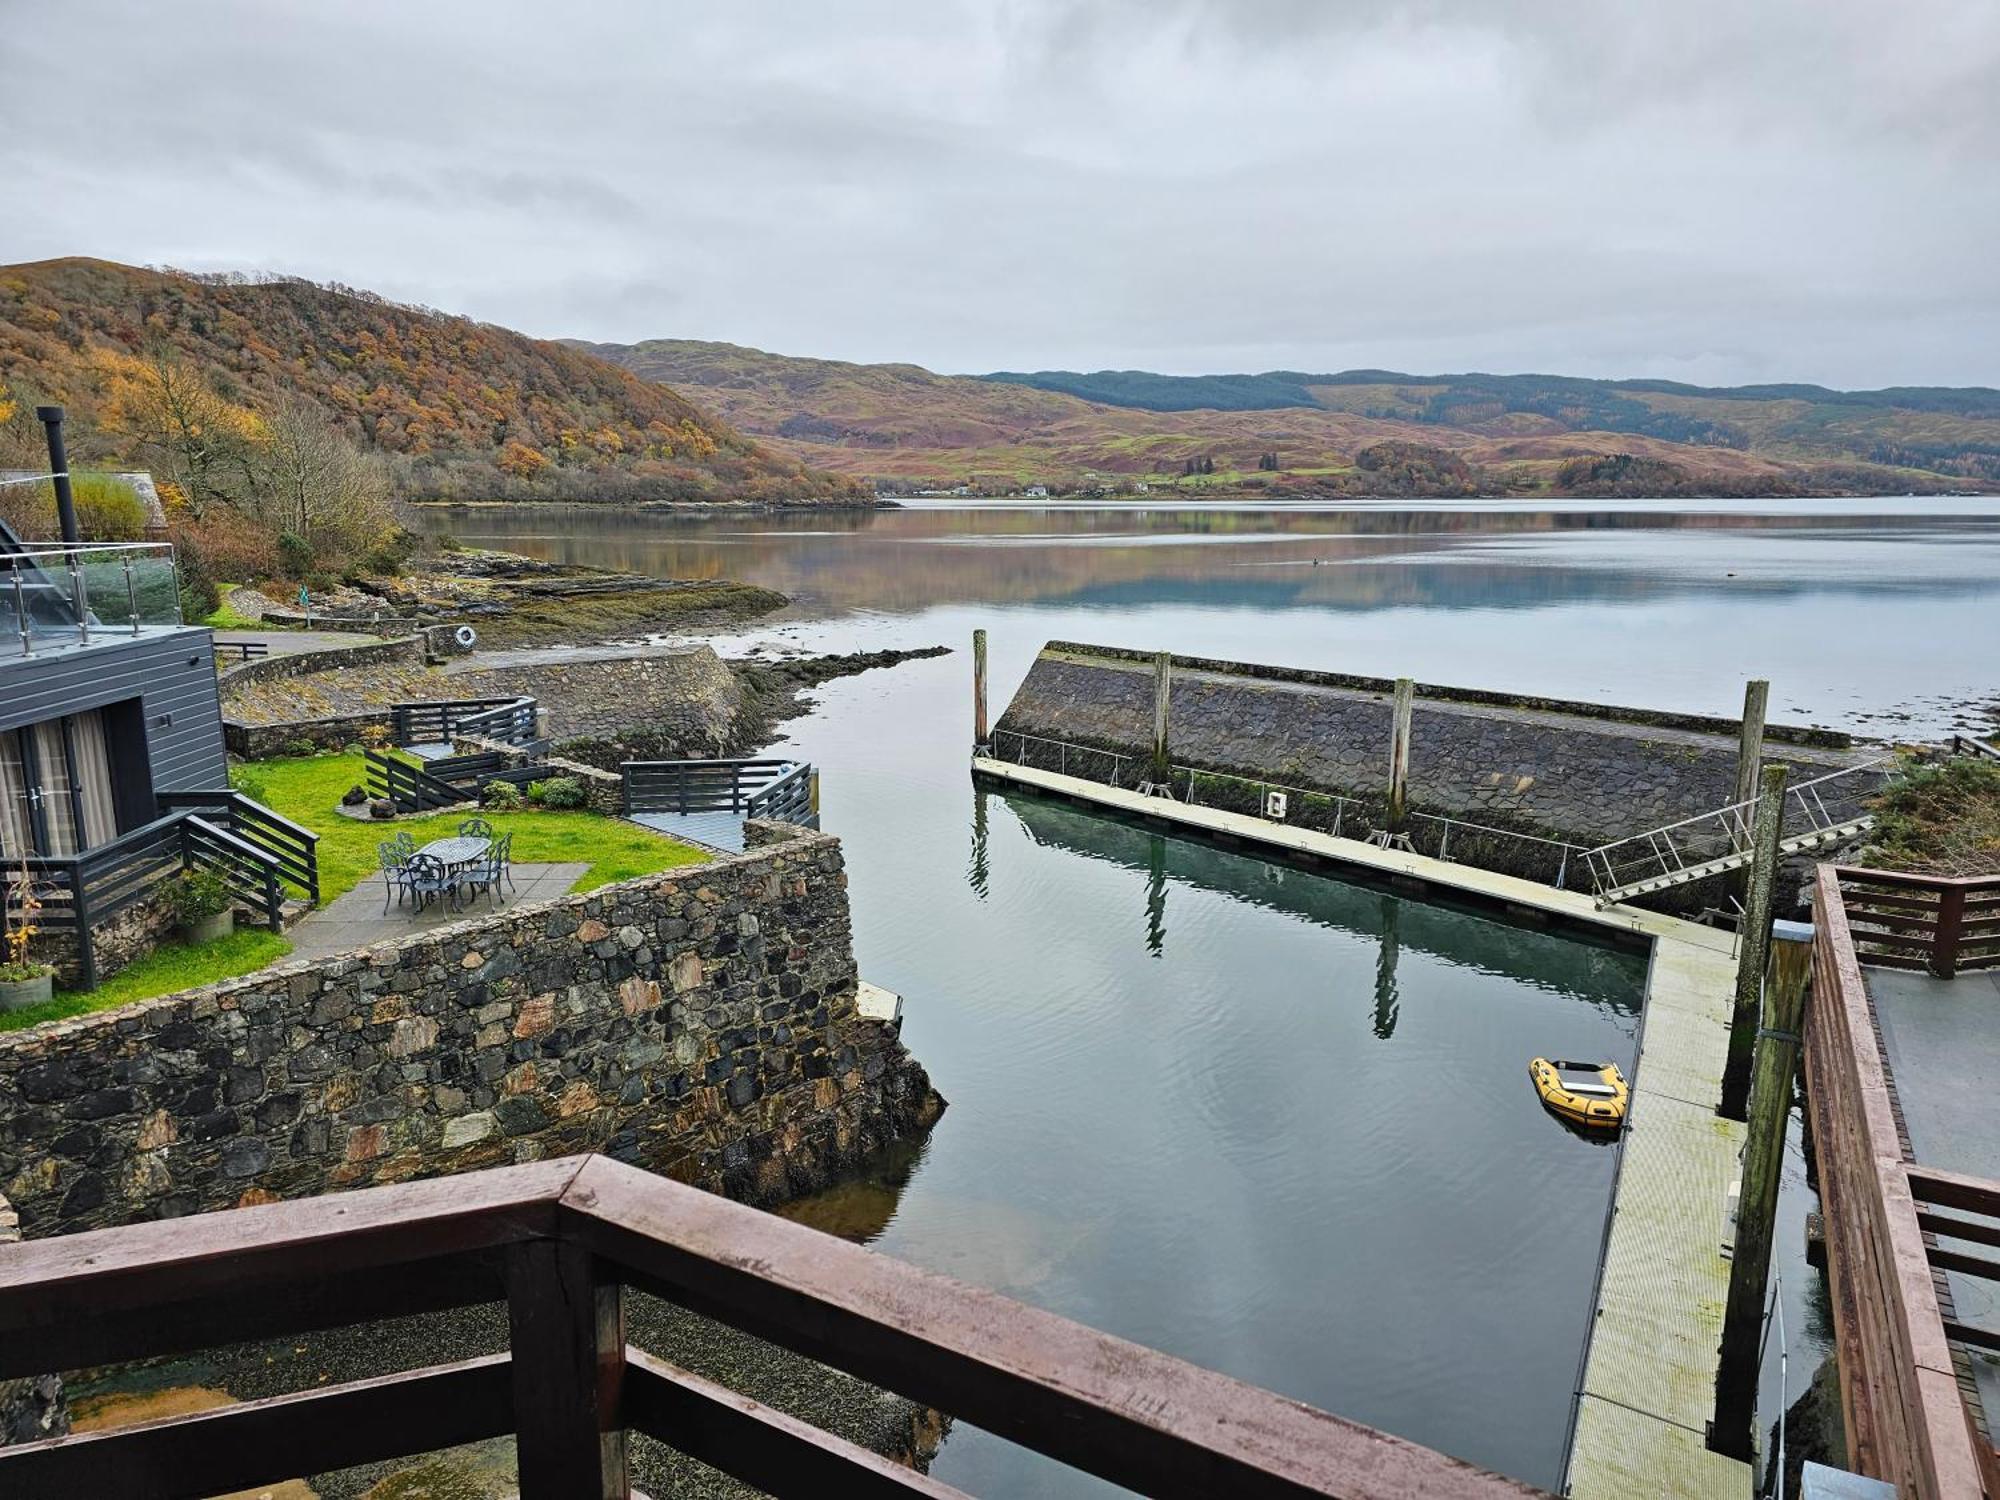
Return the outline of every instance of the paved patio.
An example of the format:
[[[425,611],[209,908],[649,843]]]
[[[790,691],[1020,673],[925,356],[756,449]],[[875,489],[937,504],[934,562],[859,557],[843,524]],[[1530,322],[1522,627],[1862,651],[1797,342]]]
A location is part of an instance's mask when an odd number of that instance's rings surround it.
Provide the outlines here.
[[[384,915],[385,884],[381,874],[369,876],[351,891],[302,919],[289,933],[295,958],[320,957],[356,950],[488,912],[503,910],[525,901],[544,900],[567,894],[572,884],[590,868],[587,862],[523,863],[513,865],[514,888],[504,891],[505,900],[496,905],[481,893],[456,911],[444,903],[434,903],[419,914],[407,903],[392,902]]]

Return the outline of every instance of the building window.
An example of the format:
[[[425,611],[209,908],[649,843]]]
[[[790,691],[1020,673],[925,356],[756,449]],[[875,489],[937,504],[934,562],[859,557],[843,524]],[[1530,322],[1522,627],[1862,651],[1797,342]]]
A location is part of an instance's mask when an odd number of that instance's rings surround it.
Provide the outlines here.
[[[62,858],[111,841],[119,834],[110,748],[102,713],[96,710],[0,732],[0,856],[11,858],[28,853]]]

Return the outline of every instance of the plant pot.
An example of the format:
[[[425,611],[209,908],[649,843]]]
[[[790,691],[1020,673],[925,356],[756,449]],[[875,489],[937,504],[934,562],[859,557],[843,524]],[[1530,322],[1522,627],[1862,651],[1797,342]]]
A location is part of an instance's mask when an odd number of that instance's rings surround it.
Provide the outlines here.
[[[14,981],[0,980],[0,1012],[18,1010],[49,1001],[53,992],[53,974],[45,973],[34,978]]]
[[[189,944],[204,944],[232,934],[235,928],[235,914],[233,909],[228,909],[185,925],[183,930]]]

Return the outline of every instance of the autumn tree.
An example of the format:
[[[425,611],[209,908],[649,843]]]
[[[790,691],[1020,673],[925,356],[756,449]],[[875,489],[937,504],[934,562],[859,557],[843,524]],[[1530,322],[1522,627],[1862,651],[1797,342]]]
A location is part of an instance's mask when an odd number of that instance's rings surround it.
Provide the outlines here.
[[[198,518],[212,502],[235,500],[244,494],[253,475],[252,448],[258,425],[255,416],[223,399],[198,369],[162,343],[118,379],[108,414],[109,425],[123,431],[165,468],[168,479]]]

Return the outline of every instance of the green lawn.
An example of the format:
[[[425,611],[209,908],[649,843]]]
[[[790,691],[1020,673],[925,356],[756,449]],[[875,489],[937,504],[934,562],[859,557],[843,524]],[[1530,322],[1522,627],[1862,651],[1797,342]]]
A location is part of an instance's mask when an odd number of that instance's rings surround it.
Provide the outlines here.
[[[243,769],[242,791],[319,835],[318,857],[322,904],[331,902],[378,868],[377,844],[406,829],[418,844],[453,833],[466,812],[449,812],[385,823],[350,819],[333,811],[344,793],[365,781],[365,764],[360,754],[341,753],[257,762]],[[603,885],[709,859],[712,855],[631,823],[586,812],[524,811],[484,814],[499,835],[513,833],[512,856],[517,863],[589,862],[590,868],[571,886],[574,892],[588,891]]]
[[[419,844],[453,832],[465,812],[451,812],[387,823],[349,819],[334,811],[342,795],[365,778],[361,755],[344,753],[258,762],[239,771],[243,791],[289,819],[321,835],[317,847],[322,904],[332,903],[378,867],[376,845],[398,831],[408,830]],[[497,834],[513,833],[512,855],[517,863],[587,862],[589,867],[570,887],[575,892],[711,859],[713,855],[631,823],[586,812],[523,811],[485,814]],[[274,963],[292,951],[288,940],[265,929],[246,929],[204,945],[167,944],[87,992],[59,992],[48,1004],[0,1014],[0,1032],[169,994],[249,973]]]
[[[262,629],[261,622],[239,615],[226,601],[230,591],[239,585],[232,584],[217,584],[217,590],[224,602],[220,603],[215,611],[198,623],[215,629]]]
[[[93,991],[75,992],[59,991],[45,1004],[0,1014],[0,1031],[9,1031],[57,1019],[120,1006],[133,1001],[157,997],[248,973],[272,964],[291,952],[289,940],[264,928],[243,928],[224,938],[196,946],[171,941],[118,972]]]

